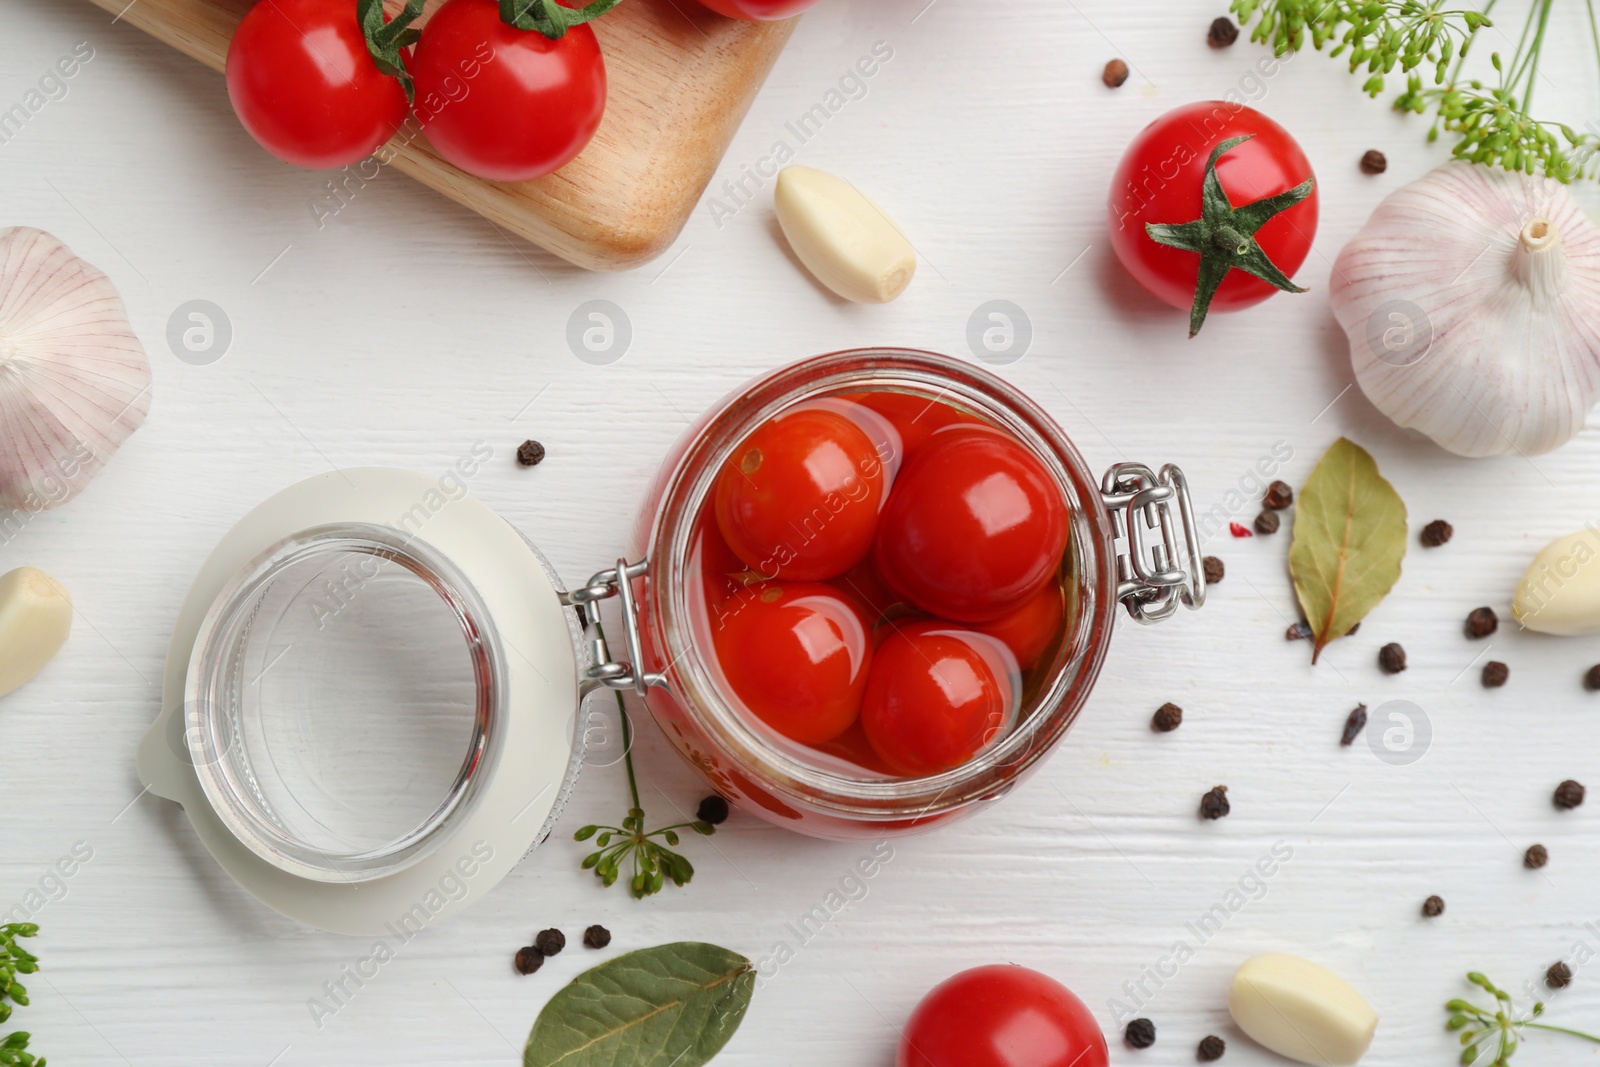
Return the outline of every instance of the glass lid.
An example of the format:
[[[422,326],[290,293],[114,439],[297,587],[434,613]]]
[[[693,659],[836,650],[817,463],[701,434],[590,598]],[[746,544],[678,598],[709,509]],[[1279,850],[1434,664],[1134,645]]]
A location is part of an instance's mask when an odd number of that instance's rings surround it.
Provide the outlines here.
[[[506,682],[503,654],[482,598],[459,568],[425,541],[389,525],[346,521],[303,530],[274,545],[229,582],[202,623],[191,659],[185,693],[185,740],[202,788],[225,825],[247,848],[281,868],[320,882],[366,881],[402,870],[428,855],[468,811],[499,756]]]

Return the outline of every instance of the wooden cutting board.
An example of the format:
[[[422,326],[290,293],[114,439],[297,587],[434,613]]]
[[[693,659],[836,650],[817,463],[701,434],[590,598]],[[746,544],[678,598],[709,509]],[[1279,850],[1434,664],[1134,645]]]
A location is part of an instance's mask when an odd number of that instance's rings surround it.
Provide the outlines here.
[[[441,159],[412,125],[395,140],[400,146],[392,166],[520,236],[586,269],[623,270],[649,262],[673,244],[710,180],[736,130],[793,29],[795,21],[749,23],[717,16],[691,0],[627,0],[593,25],[605,55],[609,80],[608,110],[596,137],[580,156],[557,173],[526,183],[495,183],[471,177]],[[229,39],[253,0],[91,0],[103,8],[219,72],[223,70]],[[394,10],[403,0],[388,0]]]

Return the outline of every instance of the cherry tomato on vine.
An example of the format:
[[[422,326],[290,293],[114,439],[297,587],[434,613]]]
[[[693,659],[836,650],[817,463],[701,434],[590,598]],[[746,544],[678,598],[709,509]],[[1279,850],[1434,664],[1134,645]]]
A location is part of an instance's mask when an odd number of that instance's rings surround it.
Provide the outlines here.
[[[712,637],[717,659],[732,691],[755,716],[784,736],[803,744],[820,744],[839,736],[857,720],[873,654],[869,625],[857,608],[830,586],[810,583],[772,583],[751,586],[730,603]]]
[[[1300,292],[1288,278],[1305,262],[1317,229],[1319,201],[1312,169],[1300,146],[1280,124],[1247,106],[1208,100],[1163,114],[1138,134],[1125,153],[1113,179],[1109,203],[1110,237],[1119,260],[1142,285],[1165,303],[1191,310],[1191,336],[1197,332],[1208,310],[1232,311],[1258,304],[1280,289]],[[1213,164],[1223,201],[1207,194],[1208,172]]]
[[[699,0],[704,6],[725,16],[752,21],[780,20],[797,15],[816,4],[819,0]]]
[[[1003,734],[1010,722],[1013,700],[1012,665],[1001,650],[987,643],[993,639],[935,620],[899,624],[876,650],[861,707],[861,723],[872,747],[893,771],[908,776],[933,775],[962,765]]]
[[[446,0],[424,27],[410,66],[416,83],[416,113],[431,144],[444,159],[466,172],[492,181],[519,182],[541,177],[562,167],[582,151],[600,125],[606,102],[608,76],[594,31],[586,24],[573,25],[557,40],[535,30],[523,30],[502,21],[497,0]]]
[[[1106,1040],[1088,1007],[1064,985],[1039,972],[1012,964],[975,967],[957,974],[936,986],[916,1007],[902,1033],[894,1067],[1106,1067],[1109,1055]]]
[[[1068,517],[1063,492],[1041,461],[1026,447],[1000,430],[986,425],[954,425],[938,431],[900,471],[883,511],[872,558],[887,584],[916,607],[943,618],[967,622],[991,621],[1015,610],[1057,573],[1068,540]]]
[[[367,35],[361,24],[356,0],[274,0],[252,6],[234,32],[226,60],[226,80],[231,104],[245,128],[259,144],[280,159],[299,166],[318,169],[343,167],[369,157],[391,138],[406,120],[410,107],[401,81],[382,69],[369,48]]]
[[[760,426],[738,446],[719,472],[713,493],[716,518],[726,542],[749,567],[765,577],[812,582],[841,575],[865,557],[871,547],[885,487],[884,466],[869,437],[844,415],[826,408],[804,408],[782,413]]]

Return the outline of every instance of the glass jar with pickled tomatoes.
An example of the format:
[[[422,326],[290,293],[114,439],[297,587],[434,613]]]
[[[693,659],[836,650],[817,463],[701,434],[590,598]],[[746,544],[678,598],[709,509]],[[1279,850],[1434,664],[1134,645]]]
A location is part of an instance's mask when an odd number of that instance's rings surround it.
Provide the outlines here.
[[[587,684],[635,690],[676,748],[732,803],[773,823],[822,838],[881,836],[937,826],[1003,795],[1039,765],[1079,715],[1101,668],[1119,604],[1144,623],[1204,604],[1205,586],[1190,498],[1181,470],[1122,463],[1097,480],[1067,436],[1041,408],[1005,382],[969,364],[926,352],[870,348],[797,362],[749,383],[702,416],[666,458],[650,489],[632,538],[633,563],[623,559],[570,596],[597,623],[600,600],[621,597],[623,649],[595,640]]]

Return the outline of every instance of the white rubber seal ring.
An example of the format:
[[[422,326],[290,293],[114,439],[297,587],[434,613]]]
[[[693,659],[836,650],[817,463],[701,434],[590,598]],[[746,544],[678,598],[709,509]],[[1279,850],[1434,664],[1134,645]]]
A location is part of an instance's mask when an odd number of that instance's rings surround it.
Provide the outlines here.
[[[560,601],[555,579],[530,543],[493,510],[471,497],[417,473],[369,467],[330,473],[294,485],[254,509],[228,533],[200,570],[179,613],[165,671],[162,711],[138,747],[138,775],[152,793],[181,804],[206,849],[242,887],[276,911],[315,927],[347,934],[412,934],[486,894],[549,832],[549,822],[564,806],[582,760],[574,616]],[[486,606],[505,653],[507,709],[498,763],[489,769],[474,808],[437,848],[408,868],[377,879],[348,884],[315,881],[282,870],[247,848],[230,832],[208,802],[187,754],[183,702],[190,659],[202,621],[227,583],[273,545],[303,530],[340,521],[386,524],[418,537],[450,558],[475,587]]]

